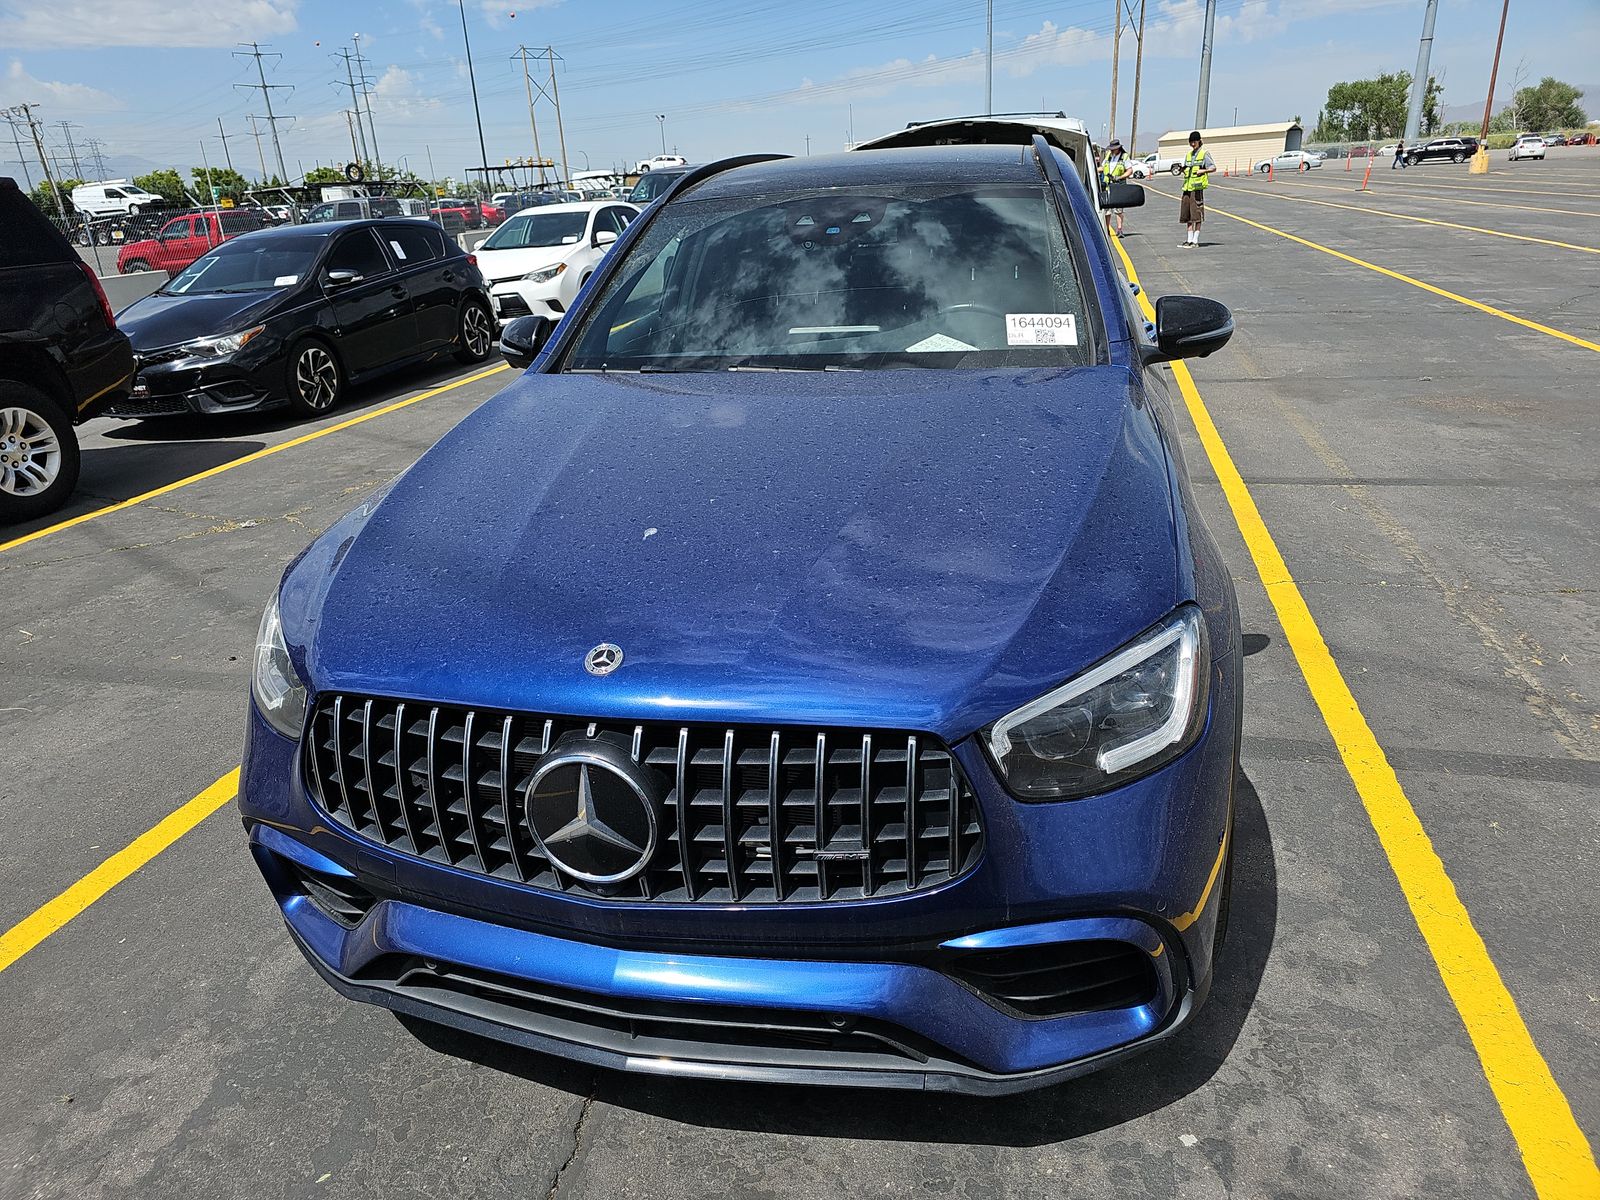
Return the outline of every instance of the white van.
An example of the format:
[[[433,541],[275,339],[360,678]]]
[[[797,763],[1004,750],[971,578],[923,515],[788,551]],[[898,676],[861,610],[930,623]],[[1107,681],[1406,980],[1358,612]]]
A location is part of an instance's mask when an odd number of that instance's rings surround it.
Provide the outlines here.
[[[164,201],[161,196],[148,192],[126,180],[119,179],[93,183],[81,184],[73,189],[71,197],[74,208],[85,216],[95,217],[117,215],[131,216],[161,205]]]

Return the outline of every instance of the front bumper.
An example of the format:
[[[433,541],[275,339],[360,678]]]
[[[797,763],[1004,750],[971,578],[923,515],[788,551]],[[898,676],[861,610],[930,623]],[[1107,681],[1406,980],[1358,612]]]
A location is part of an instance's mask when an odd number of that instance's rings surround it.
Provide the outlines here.
[[[305,789],[298,747],[267,727],[252,710],[239,804],[254,855],[298,944],[319,973],[344,995],[518,1045],[597,1065],[668,1075],[991,1093],[1022,1091],[1084,1073],[1167,1038],[1191,1018],[1209,987],[1231,821],[1236,736],[1236,667],[1213,678],[1212,719],[1195,748],[1160,771],[1108,794],[1074,801],[1022,805],[1003,793],[971,739],[953,748],[985,809],[985,853],[972,872],[934,889],[880,900],[717,906],[585,900],[411,858],[355,836],[317,812]],[[1102,952],[1139,971],[1140,986],[1067,1011],[1030,1015],[969,963],[1061,955],[1092,970]]]
[[[282,369],[272,370],[271,361],[255,357],[246,362],[228,358],[171,356],[157,361],[141,358],[130,395],[107,408],[106,416],[132,419],[200,413],[253,412],[286,404]]]
[[[559,321],[566,310],[558,295],[560,281],[558,277],[546,283],[533,283],[521,280],[503,281],[492,286],[490,295],[497,321],[502,326],[511,320],[528,315],[546,316]]]

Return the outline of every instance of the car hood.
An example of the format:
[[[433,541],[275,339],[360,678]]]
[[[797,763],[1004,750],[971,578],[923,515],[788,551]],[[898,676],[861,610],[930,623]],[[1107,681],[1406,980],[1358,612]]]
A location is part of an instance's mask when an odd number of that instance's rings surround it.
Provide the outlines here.
[[[518,278],[525,274],[562,261],[579,246],[580,242],[552,247],[538,247],[510,250],[485,250],[480,247],[477,251],[478,266],[487,281],[491,283]]]
[[[333,527],[286,576],[281,599],[286,637],[312,688],[607,718],[778,722],[924,729],[954,740],[1060,683],[1142,631],[1185,597],[1175,548],[1167,463],[1158,429],[1126,369],[1105,367],[1058,371],[905,371],[643,375],[526,375],[459,425],[379,498]],[[606,641],[623,647],[623,666],[603,679],[585,673],[585,652]]]
[[[195,339],[221,335],[247,328],[257,323],[276,302],[282,292],[261,292],[184,295],[152,294],[137,301],[117,314],[117,325],[130,339],[136,351],[150,351]]]

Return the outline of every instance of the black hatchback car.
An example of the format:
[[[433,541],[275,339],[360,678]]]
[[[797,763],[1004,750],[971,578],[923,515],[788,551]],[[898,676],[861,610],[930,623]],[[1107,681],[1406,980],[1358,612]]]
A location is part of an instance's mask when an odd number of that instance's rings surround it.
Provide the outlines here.
[[[0,525],[41,516],[64,504],[77,482],[81,459],[73,427],[126,395],[134,372],[134,357],[127,338],[118,329],[98,277],[11,178],[0,178]]]
[[[464,363],[483,361],[494,349],[494,326],[484,281],[474,259],[429,222],[402,218],[290,226],[260,231],[226,242],[199,258],[164,287],[119,313],[119,324],[130,337],[141,364],[131,397],[107,408],[107,415],[129,418],[260,410],[285,405],[304,416],[322,414],[337,405],[348,383],[450,353]]]

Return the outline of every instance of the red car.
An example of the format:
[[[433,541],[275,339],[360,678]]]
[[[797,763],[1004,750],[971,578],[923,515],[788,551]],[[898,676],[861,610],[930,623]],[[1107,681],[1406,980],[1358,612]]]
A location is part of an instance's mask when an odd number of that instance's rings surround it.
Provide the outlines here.
[[[446,197],[440,199],[430,210],[433,216],[438,217],[447,213],[453,213],[460,216],[468,229],[478,229],[483,227],[485,223],[484,211],[476,201]]]
[[[174,274],[223,241],[266,226],[259,212],[242,209],[226,210],[179,216],[168,221],[154,237],[123,244],[118,253],[118,271],[124,274],[153,270]]]

